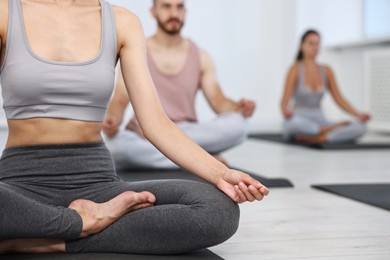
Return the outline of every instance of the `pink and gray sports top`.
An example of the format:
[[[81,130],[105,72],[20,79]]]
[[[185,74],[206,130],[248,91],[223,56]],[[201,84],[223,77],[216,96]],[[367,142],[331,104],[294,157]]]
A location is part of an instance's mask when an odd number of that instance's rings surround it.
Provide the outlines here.
[[[115,77],[115,68],[117,61],[117,47],[115,19],[111,5],[104,0],[100,0],[102,23],[102,32],[100,49],[96,57],[88,61],[82,62],[59,62],[45,60],[34,53],[29,44],[25,30],[21,0],[11,0],[9,4],[9,16],[7,42],[5,60],[1,70],[1,78],[2,92],[5,112],[8,119],[49,118],[56,118],[86,121],[103,121],[106,109],[113,90]]]
[[[328,84],[327,79],[325,72],[324,66],[318,64],[321,76],[321,79],[323,86],[321,90],[311,90],[306,86],[305,79],[305,71],[303,63],[299,63],[299,75],[296,88],[294,94],[294,107],[302,107],[319,108],[326,89],[328,88]]]

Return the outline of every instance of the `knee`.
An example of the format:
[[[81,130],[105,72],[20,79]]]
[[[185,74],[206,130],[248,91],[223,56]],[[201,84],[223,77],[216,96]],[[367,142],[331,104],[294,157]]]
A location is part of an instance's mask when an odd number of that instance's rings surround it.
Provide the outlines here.
[[[242,142],[247,138],[249,130],[249,125],[247,120],[244,116],[239,113],[231,113],[224,116],[228,117],[227,121],[226,119],[226,124],[221,130],[221,132],[220,137],[224,139],[226,142],[226,140],[233,141],[237,144],[241,143]]]
[[[355,134],[355,135],[359,137],[364,135],[367,131],[367,129],[366,125],[360,122],[355,122],[357,121],[353,122],[350,125],[351,128]]]
[[[291,118],[286,120],[284,123],[283,127],[286,133],[294,134],[301,131],[303,127],[304,123],[300,118],[294,116],[294,117]]]
[[[201,137],[195,139],[200,146],[208,152],[213,154],[222,152],[227,150],[238,145],[243,142],[247,138],[249,127],[247,120],[239,113],[230,113],[219,116],[216,120],[211,123],[206,125],[202,131]]]
[[[315,135],[319,134],[321,128],[317,125],[312,123],[307,120],[302,118],[298,116],[293,116],[292,118],[285,121],[284,125],[284,129],[285,135],[289,135],[289,136],[293,135],[297,135],[301,134],[306,135]]]
[[[224,242],[233,236],[236,232],[238,228],[239,224],[240,212],[238,204],[233,201],[228,197],[220,192],[223,198],[220,199],[218,205],[219,210],[215,214],[215,223],[214,227],[215,239],[216,239],[215,243],[218,244]]]
[[[206,204],[206,212],[207,220],[202,224],[205,224],[204,228],[206,236],[210,246],[216,245],[224,242],[234,235],[238,228],[239,224],[240,212],[238,204],[225,195],[225,194],[214,187],[209,185],[202,188],[208,198]]]

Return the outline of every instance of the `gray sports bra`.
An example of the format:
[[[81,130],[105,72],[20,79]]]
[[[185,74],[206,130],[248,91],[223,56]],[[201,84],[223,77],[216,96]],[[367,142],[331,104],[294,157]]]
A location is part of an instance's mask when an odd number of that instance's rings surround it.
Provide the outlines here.
[[[297,84],[294,95],[294,103],[295,107],[302,107],[319,108],[326,89],[328,84],[327,80],[323,66],[319,65],[319,68],[322,80],[323,87],[320,91],[312,90],[308,89],[305,82],[305,74],[304,65],[301,63],[299,63],[299,75]]]
[[[1,80],[4,110],[8,119],[49,118],[56,118],[86,121],[102,121],[113,89],[115,76],[115,68],[117,61],[117,46],[115,20],[111,5],[104,0],[100,0],[102,19],[102,28],[101,45],[98,55],[91,60],[83,62],[56,62],[43,59],[35,54],[30,47],[25,31],[21,0],[10,0],[9,5],[9,15],[7,41],[5,60],[1,70]]]

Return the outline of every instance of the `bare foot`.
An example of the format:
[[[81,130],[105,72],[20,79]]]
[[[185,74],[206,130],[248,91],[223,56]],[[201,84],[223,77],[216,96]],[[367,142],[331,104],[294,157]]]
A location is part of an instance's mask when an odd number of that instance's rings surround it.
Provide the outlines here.
[[[221,162],[225,165],[228,166],[228,163],[226,159],[219,154],[216,154],[212,156],[214,157],[214,158]]]
[[[330,126],[328,126],[321,128],[320,132],[321,134],[325,134],[330,132],[334,130],[339,128],[344,127],[350,124],[350,122],[348,121],[344,121]]]
[[[76,210],[81,216],[83,223],[82,231],[80,235],[81,238],[100,232],[116,221],[125,214],[135,210],[152,206],[156,200],[155,196],[149,192],[144,192],[138,193],[130,191],[127,191],[107,202],[99,204],[88,200],[77,200],[72,202],[69,206],[69,208]]]
[[[317,135],[299,135],[295,136],[295,140],[299,142],[301,142],[309,144],[323,144],[327,142],[327,134],[339,128],[344,127],[350,124],[350,122],[348,121],[344,121],[330,126],[323,127],[320,129],[320,133]]]
[[[65,252],[65,241],[59,240],[37,239],[18,239],[14,240],[0,241],[0,254],[9,253],[58,253]]]
[[[318,134],[320,135],[311,136],[301,135],[295,136],[295,140],[298,142],[310,144],[323,144],[327,142],[327,139],[326,134]]]
[[[8,241],[0,241],[0,255],[6,253],[8,250]]]

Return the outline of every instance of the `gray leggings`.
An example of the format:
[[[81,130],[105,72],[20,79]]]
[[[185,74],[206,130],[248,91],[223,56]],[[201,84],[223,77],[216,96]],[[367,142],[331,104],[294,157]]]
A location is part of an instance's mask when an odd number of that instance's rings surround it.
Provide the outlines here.
[[[239,217],[239,206],[211,185],[192,181],[176,180],[151,181],[128,183],[121,180],[117,177],[110,154],[102,142],[77,145],[53,145],[10,148],[4,151],[0,161],[0,240],[29,238],[40,239],[49,238],[66,240],[66,252],[102,252],[148,254],[177,254],[208,247],[224,242],[234,234],[238,227]],[[157,199],[155,206],[135,211],[127,214],[102,232],[86,238],[79,239],[83,222],[77,212],[66,207],[75,199],[88,199],[99,203],[107,201],[119,194],[128,190],[133,191],[148,191],[154,194]]]
[[[284,138],[287,140],[293,139],[292,138],[297,135],[315,135],[319,134],[321,128],[327,126],[333,125],[334,123],[328,121],[321,110],[317,108],[295,108],[293,117],[285,121],[284,126]],[[356,121],[352,121],[347,125],[343,127],[338,128],[332,131],[327,135],[327,139],[328,143],[338,143],[349,142],[354,141],[363,136],[366,132],[366,128],[364,124]]]

